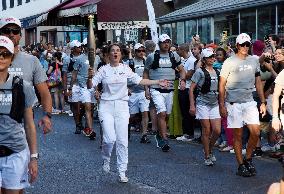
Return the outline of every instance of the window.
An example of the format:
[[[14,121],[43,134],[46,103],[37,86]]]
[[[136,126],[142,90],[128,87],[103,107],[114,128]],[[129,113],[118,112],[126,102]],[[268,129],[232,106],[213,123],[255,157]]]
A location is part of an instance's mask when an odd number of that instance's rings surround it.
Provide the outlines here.
[[[179,44],[184,43],[184,22],[177,22],[177,39],[176,43]]]
[[[26,0],[26,3],[29,3],[30,1],[31,0]]]
[[[185,21],[185,42],[191,42],[191,37],[197,33],[197,24],[196,20],[187,20],[189,21]]]
[[[18,0],[18,6],[21,5],[22,5],[22,0]]]
[[[215,15],[214,18],[214,41],[215,43],[219,43],[223,33],[223,31],[227,31],[227,35],[229,36],[231,35],[229,25],[230,25],[230,21],[226,19],[226,16],[224,15]]]
[[[242,33],[246,33],[250,35],[253,40],[257,39],[256,38],[256,9],[248,9],[250,10],[241,11],[240,16],[240,32]]]
[[[275,5],[271,6],[263,7],[257,9],[258,19],[258,35],[257,39],[262,40],[263,40],[265,35],[271,34],[275,34],[276,14],[276,9]]]
[[[167,34],[171,37],[172,37],[172,33],[171,24],[165,24],[161,26],[161,33],[159,34]]]
[[[198,19],[198,33],[200,37],[201,42],[204,43],[210,43],[211,41],[211,19],[209,18],[200,18],[202,19]]]
[[[172,28],[172,38],[171,36],[172,40],[172,43],[176,43],[177,39],[177,27],[176,23],[173,23],[171,24]]]
[[[2,0],[2,10],[6,10],[7,8],[6,0]]]
[[[284,37],[284,12],[282,11],[284,8],[284,4],[282,3],[283,4],[279,4],[278,7],[278,23],[277,27],[278,31],[278,35],[281,37]]]

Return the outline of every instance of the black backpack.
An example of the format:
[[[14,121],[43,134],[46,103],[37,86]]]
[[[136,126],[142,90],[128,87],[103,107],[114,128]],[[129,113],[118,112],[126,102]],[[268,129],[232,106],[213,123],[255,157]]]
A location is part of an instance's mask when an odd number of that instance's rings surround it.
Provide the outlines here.
[[[13,119],[19,123],[21,123],[23,122],[25,107],[25,96],[23,88],[23,79],[17,76],[14,76],[12,82],[12,89],[6,89],[8,90],[12,90],[12,104],[9,116]]]
[[[203,84],[200,88],[200,92],[203,94],[208,94],[206,93],[210,92],[211,82],[211,78],[210,74],[206,69],[205,67],[201,67],[202,70],[205,76],[205,79]],[[219,82],[220,72],[217,68],[212,68],[214,69],[216,73],[218,78],[218,82]]]
[[[154,70],[158,68],[159,68],[160,52],[159,50],[156,50],[154,54],[154,60],[151,66],[151,69],[155,69]],[[171,68],[174,69],[180,65],[181,64],[181,60],[180,62],[176,62],[174,55],[172,51],[169,51],[170,60],[172,64]]]
[[[74,66],[75,61],[71,60],[73,59],[73,55],[71,53],[70,58],[70,63],[68,65],[68,72],[72,72],[74,69],[73,64]]]

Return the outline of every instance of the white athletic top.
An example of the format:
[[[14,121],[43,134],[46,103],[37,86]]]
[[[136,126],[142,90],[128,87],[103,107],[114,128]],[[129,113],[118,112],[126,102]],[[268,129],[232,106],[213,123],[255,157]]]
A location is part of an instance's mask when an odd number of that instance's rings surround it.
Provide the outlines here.
[[[114,67],[110,66],[110,64],[101,67],[95,75],[92,80],[93,87],[96,87],[98,84],[102,82],[103,90],[103,92],[101,98],[103,100],[123,100],[128,101],[129,97],[128,95],[127,80],[135,84],[139,84],[141,82],[142,78],[137,74],[133,72],[129,66],[121,63],[118,66]]]

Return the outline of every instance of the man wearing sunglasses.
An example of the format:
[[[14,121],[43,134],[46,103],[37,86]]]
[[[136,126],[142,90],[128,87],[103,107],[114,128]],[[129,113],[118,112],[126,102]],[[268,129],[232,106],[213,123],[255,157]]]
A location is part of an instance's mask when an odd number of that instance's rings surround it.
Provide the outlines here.
[[[142,136],[140,142],[141,143],[150,143],[150,139],[147,136],[147,132],[149,119],[148,115],[149,111],[149,105],[150,101],[145,97],[145,93],[144,86],[134,85],[131,84],[128,86],[130,91],[129,104],[130,120],[140,111],[142,115],[141,125],[142,127]],[[141,76],[143,76],[144,67],[145,63],[145,56],[146,52],[145,50],[145,46],[139,43],[136,43],[134,47],[135,55],[134,59],[129,59],[128,63],[134,72]]]
[[[52,102],[51,98],[46,82],[47,79],[46,74],[39,61],[35,56],[29,55],[19,50],[19,44],[21,37],[21,24],[18,18],[11,17],[5,18],[0,18],[0,34],[9,38],[14,44],[15,48],[14,55],[14,59],[10,68],[9,69],[9,74],[17,75],[21,77],[31,85],[34,85],[39,92],[40,93],[41,101],[44,110],[44,114],[39,123],[39,124],[43,126],[44,133],[48,133],[51,129],[51,120]]]
[[[234,149],[236,154],[236,158],[239,166],[236,174],[244,177],[248,177],[256,175],[256,170],[252,162],[252,153],[256,146],[260,131],[259,114],[257,107],[257,103],[253,99],[252,91],[256,90],[261,101],[260,112],[264,116],[266,112],[266,102],[264,96],[260,75],[260,66],[259,62],[255,57],[248,55],[251,44],[251,38],[246,33],[242,33],[236,38],[237,51],[236,55],[229,57],[224,63],[220,74],[219,89],[219,101],[220,113],[222,117],[227,117],[228,128],[234,128]],[[250,134],[249,140],[247,146],[245,159],[243,159],[242,152],[242,142],[243,126],[245,125],[249,128]]]

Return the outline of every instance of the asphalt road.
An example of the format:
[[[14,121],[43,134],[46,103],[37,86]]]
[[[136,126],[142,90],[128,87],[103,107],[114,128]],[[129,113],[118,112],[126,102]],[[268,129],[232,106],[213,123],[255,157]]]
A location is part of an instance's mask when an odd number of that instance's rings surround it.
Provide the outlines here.
[[[258,173],[256,177],[244,178],[235,175],[237,166],[234,154],[225,153],[221,153],[216,150],[217,163],[212,167],[208,167],[204,166],[202,146],[198,144],[179,142],[175,140],[170,140],[171,150],[169,153],[164,153],[159,149],[155,147],[154,136],[151,136],[152,143],[145,145],[139,143],[139,134],[132,134],[129,146],[129,164],[127,174],[129,178],[129,183],[124,184],[117,181],[115,150],[111,162],[111,173],[108,175],[103,174],[101,170],[102,163],[99,146],[101,142],[98,140],[92,141],[82,135],[75,135],[73,118],[66,115],[58,115],[53,117],[54,128],[53,132],[45,136],[38,130],[38,140],[40,157],[39,164],[39,176],[37,181],[25,192],[35,194],[87,194],[100,193],[105,194],[148,193],[162,193],[219,194],[262,194],[266,193],[270,184],[280,179],[282,172],[282,168],[277,161],[269,158],[258,158],[254,160]],[[41,113],[36,111],[36,120]],[[96,130],[99,123],[95,122]]]

